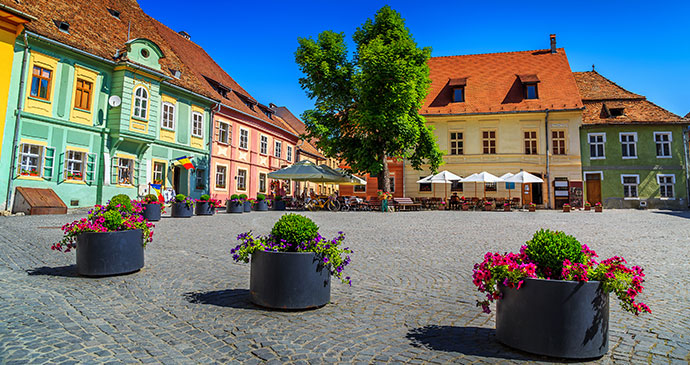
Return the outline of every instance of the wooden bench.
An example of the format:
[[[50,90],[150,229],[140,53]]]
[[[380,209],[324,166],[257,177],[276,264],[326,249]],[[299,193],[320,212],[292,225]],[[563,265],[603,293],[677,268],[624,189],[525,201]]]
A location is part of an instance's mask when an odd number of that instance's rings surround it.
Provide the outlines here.
[[[367,203],[368,207],[372,210],[376,210],[380,211],[381,209],[381,201],[377,198],[379,197],[371,197],[369,201]]]
[[[407,197],[403,197],[401,198],[393,198],[395,207],[401,210],[418,210],[422,208],[422,204],[416,203],[413,202],[411,198]]]

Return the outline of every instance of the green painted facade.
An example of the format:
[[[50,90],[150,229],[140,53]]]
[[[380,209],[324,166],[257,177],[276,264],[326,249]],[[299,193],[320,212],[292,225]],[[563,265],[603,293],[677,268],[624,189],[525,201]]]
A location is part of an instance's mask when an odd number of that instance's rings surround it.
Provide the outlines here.
[[[164,186],[196,198],[208,192],[207,169],[210,154],[209,127],[214,102],[168,83],[169,77],[159,73],[158,57],[163,56],[158,46],[146,39],[133,40],[127,44],[129,56],[127,62],[112,62],[80,54],[58,44],[29,37],[29,56],[24,70],[21,69],[24,52],[23,39],[16,42],[7,108],[6,127],[2,137],[3,149],[0,158],[0,208],[7,208],[9,182],[13,196],[18,186],[52,188],[68,207],[83,207],[103,203],[116,194],[124,193],[134,198],[147,192],[149,183],[153,182],[153,161],[164,164]],[[44,67],[41,59],[47,62],[45,68],[51,72],[51,90],[48,101],[31,96],[34,67]],[[83,79],[82,75],[93,75],[88,113],[78,108],[75,101],[77,79]],[[174,129],[162,132],[169,134],[166,139],[161,134],[161,106],[163,95],[174,102]],[[134,116],[133,94],[138,86],[146,87],[147,99],[145,117]],[[202,135],[194,140],[190,136],[192,110],[203,116]],[[196,170],[187,170],[175,166],[172,160],[184,156],[192,157]],[[14,162],[12,156],[17,112],[21,115]],[[67,169],[68,155],[81,161],[81,173],[75,174],[74,163],[70,163],[71,169]],[[33,161],[23,166],[40,166],[35,173],[21,168],[22,160],[33,155]],[[19,104],[20,75],[25,74],[25,89],[21,108]],[[118,166],[127,164],[127,159],[132,161],[131,168],[118,176]],[[113,95],[120,96],[120,105],[110,107],[108,100]],[[32,146],[26,154],[22,143]],[[119,179],[131,172],[127,179]]]
[[[688,209],[687,160],[687,139],[684,139],[684,131],[687,125],[666,123],[662,124],[598,125],[585,125],[580,129],[583,177],[586,186],[588,178],[601,178],[601,201],[605,208],[639,208],[641,201],[645,202],[648,208],[671,209]],[[592,158],[593,153],[590,138],[594,135],[605,135],[604,150],[604,158]],[[661,147],[661,156],[657,154],[657,144],[654,133],[670,133],[670,156],[665,156],[664,147]],[[623,157],[623,146],[621,140],[621,133],[626,134],[628,140],[635,138],[635,157]],[[637,183],[635,190],[637,196],[625,196],[624,177],[629,185],[634,179]],[[593,203],[585,187],[586,199]],[[627,187],[628,195],[633,195],[630,187]],[[669,178],[672,185],[672,195],[669,187]]]

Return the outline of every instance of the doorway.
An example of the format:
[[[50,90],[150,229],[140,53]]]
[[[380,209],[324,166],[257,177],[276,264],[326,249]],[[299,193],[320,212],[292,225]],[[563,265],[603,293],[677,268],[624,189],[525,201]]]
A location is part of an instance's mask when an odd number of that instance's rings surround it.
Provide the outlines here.
[[[531,183],[531,194],[532,202],[539,205],[544,204],[543,195],[543,183]],[[531,173],[533,172],[529,173],[539,178],[543,178],[541,173]],[[529,185],[527,184],[522,184],[525,185]]]
[[[175,194],[180,194],[181,192],[180,188],[181,188],[180,184],[181,178],[181,169],[179,166],[175,166],[174,168],[173,166],[173,188],[175,192]]]
[[[586,194],[587,200],[592,206],[597,203],[601,202],[601,175],[598,171],[597,173],[585,173],[586,187]]]

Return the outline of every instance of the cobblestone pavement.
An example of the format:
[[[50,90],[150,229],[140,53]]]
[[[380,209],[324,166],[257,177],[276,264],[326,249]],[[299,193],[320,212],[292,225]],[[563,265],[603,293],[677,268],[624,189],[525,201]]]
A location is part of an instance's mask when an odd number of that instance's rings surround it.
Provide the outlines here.
[[[165,218],[156,225],[155,241],[146,248],[146,268],[131,275],[95,279],[76,276],[74,253],[51,252],[49,244],[61,238],[60,225],[80,215],[0,218],[0,363],[133,363],[207,363],[222,362],[317,363],[336,362],[387,363],[550,362],[545,358],[512,350],[495,342],[494,316],[484,314],[474,305],[479,296],[471,281],[471,268],[488,251],[516,251],[539,227],[561,229],[576,236],[604,257],[620,255],[645,268],[648,278],[642,299],[654,312],[637,318],[623,311],[612,296],[609,353],[595,363],[688,363],[690,359],[690,264],[690,214],[655,211],[608,210],[601,214],[582,212],[408,212],[386,214],[367,212],[333,213],[304,213],[317,221],[326,237],[345,230],[348,244],[356,251],[349,269],[353,287],[334,282],[331,303],[320,309],[301,312],[269,311],[254,306],[248,301],[249,265],[232,263],[229,250],[236,245],[235,235],[248,230],[266,234],[281,213],[271,212],[179,219]]]

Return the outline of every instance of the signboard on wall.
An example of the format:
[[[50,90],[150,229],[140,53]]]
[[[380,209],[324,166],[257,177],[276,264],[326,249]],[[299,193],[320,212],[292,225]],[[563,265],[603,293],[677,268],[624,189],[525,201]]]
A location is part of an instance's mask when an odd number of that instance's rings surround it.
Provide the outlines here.
[[[569,181],[570,193],[570,203],[571,207],[576,207],[580,208],[583,207],[583,181]]]

